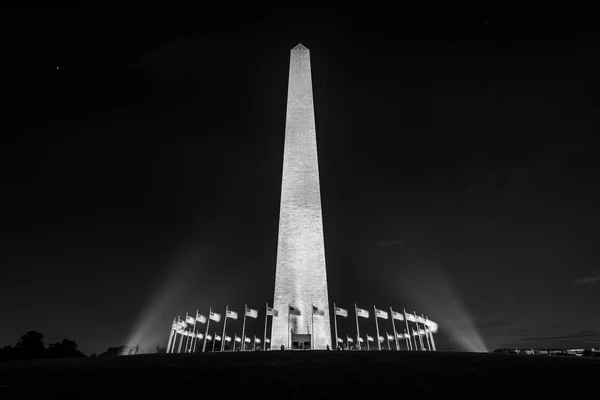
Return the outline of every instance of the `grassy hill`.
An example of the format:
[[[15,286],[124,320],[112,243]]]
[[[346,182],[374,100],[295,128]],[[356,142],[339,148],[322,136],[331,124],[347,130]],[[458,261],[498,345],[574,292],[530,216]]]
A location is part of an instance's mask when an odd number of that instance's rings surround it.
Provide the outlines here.
[[[313,398],[387,398],[463,398],[500,399],[554,396],[572,396],[589,391],[593,398],[598,394],[597,380],[600,376],[600,358],[533,356],[498,354],[448,353],[299,351],[293,352],[272,351],[268,352],[185,354],[150,354],[133,356],[0,362],[0,399],[19,398],[101,398],[105,399],[124,398],[164,399],[219,398],[259,399],[270,398],[290,399]]]

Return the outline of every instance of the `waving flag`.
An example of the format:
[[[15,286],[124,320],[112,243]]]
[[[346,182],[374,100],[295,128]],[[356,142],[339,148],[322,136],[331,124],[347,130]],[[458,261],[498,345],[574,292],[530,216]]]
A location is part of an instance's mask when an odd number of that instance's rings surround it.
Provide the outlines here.
[[[226,318],[228,318],[232,319],[237,320],[238,316],[237,312],[229,310],[227,310],[226,313]]]
[[[436,333],[438,330],[438,324],[430,320],[428,320],[427,319],[426,324],[429,328],[429,329],[432,333]]]
[[[206,323],[207,319],[206,317],[197,313],[196,316],[196,321],[202,324]]]
[[[227,336],[226,335],[225,340],[226,342],[230,342],[231,341],[231,337]]]
[[[203,337],[204,337],[202,333],[198,332],[196,335],[198,339],[203,339]]]
[[[221,315],[217,313],[215,313],[211,311],[210,314],[210,319],[216,322],[219,322],[221,318]]]
[[[261,342],[262,341],[258,338],[255,338],[255,343],[256,343],[260,344]]]
[[[289,308],[289,313],[292,315],[301,315],[300,311],[296,308],[290,305]]]
[[[360,338],[359,336],[358,341],[362,343],[363,342],[364,342],[363,338],[361,336]]]
[[[195,319],[191,316],[187,316],[186,321],[187,324],[193,325],[195,323]]]
[[[177,334],[181,334],[183,335],[184,330],[182,328],[178,327],[176,328],[176,332]]]
[[[250,317],[256,319],[258,316],[258,311],[254,309],[245,308],[245,313],[246,317]]]
[[[375,341],[374,340],[374,338],[368,335],[367,336],[367,340],[371,342]]]
[[[179,327],[183,329],[186,329],[187,327],[187,325],[185,321],[180,321],[179,323]]]
[[[207,334],[206,337],[207,340],[210,341],[213,339],[211,335],[209,334]]]
[[[266,312],[267,316],[272,316],[277,317],[278,315],[278,311],[272,308],[267,306]]]
[[[251,343],[251,339],[248,337],[246,337],[245,340],[246,343]]]
[[[317,315],[324,316],[325,314],[324,310],[322,310],[313,305],[312,307],[313,313],[313,315]]]
[[[353,339],[349,337],[347,337],[348,344],[349,343],[353,343]]]
[[[369,318],[369,313],[368,311],[357,307],[356,310],[357,316],[360,317],[365,318]]]
[[[348,311],[342,308],[336,306],[335,309],[335,314],[339,316],[346,317],[348,317]]]
[[[375,309],[376,315],[377,318],[386,319],[388,319],[388,313],[385,311],[377,309]]]
[[[382,342],[384,341],[384,337],[383,336],[379,336],[379,341]]]
[[[338,337],[337,340],[337,342],[342,343],[343,343],[343,339]]]
[[[409,313],[406,313],[406,320],[412,322],[416,322],[416,319],[414,315]]]
[[[221,341],[221,336],[220,336],[217,334],[215,334],[214,338],[216,339],[214,340]]]
[[[265,341],[265,343],[270,343],[270,339],[268,338],[266,338]]]
[[[235,341],[237,342],[241,342],[241,338],[236,336],[235,337]]]
[[[418,323],[425,324],[425,320],[424,318],[420,316],[416,316],[416,322]]]
[[[387,335],[387,339],[390,340],[394,340],[394,337],[392,335],[388,334]]]
[[[397,313],[399,312],[392,311],[392,318],[394,319],[403,321],[404,319],[404,315],[401,313]]]

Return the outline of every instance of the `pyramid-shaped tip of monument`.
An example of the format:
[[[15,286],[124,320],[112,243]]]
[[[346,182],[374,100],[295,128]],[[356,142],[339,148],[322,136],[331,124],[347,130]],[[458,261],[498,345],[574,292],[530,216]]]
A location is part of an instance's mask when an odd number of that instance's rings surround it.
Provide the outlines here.
[[[299,43],[291,50],[294,51],[308,50],[309,49],[302,44],[303,43]]]

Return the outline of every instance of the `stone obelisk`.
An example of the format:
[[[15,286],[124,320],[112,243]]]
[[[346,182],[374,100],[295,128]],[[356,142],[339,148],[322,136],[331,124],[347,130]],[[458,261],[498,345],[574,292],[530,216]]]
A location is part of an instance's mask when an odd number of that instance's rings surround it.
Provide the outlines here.
[[[282,183],[279,226],[274,301],[274,308],[279,314],[273,317],[271,344],[271,349],[279,349],[281,345],[293,348],[310,346],[315,349],[325,349],[327,345],[331,346],[331,337],[325,256],[318,165],[317,149],[309,50],[300,43],[291,50],[290,60]],[[293,307],[298,312],[289,312],[289,306]],[[313,315],[313,305],[319,310]]]

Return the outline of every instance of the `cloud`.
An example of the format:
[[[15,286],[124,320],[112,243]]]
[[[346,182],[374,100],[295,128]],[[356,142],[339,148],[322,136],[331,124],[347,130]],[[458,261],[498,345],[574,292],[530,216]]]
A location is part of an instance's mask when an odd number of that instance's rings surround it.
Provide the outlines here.
[[[382,241],[378,242],[377,245],[378,247],[382,247],[401,246],[405,244],[404,240],[400,239],[393,239],[395,240],[390,240]]]
[[[561,335],[549,336],[540,336],[536,334],[530,333],[521,334],[522,337],[516,340],[520,342],[539,341],[560,340],[571,339],[575,339],[579,338],[600,336],[600,331],[591,331],[585,330],[577,333],[573,333]]]
[[[572,281],[572,283],[577,284],[585,284],[594,283],[600,281],[600,275],[595,275],[597,276],[586,277]]]

